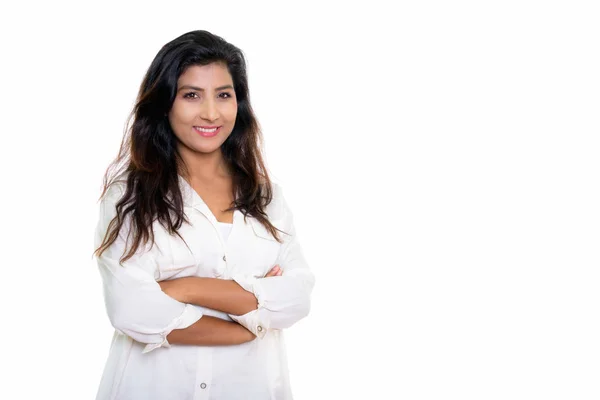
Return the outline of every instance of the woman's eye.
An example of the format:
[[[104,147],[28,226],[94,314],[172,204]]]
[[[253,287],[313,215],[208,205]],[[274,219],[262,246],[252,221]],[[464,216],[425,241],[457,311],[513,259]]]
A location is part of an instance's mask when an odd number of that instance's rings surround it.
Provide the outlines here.
[[[182,97],[192,99],[199,97],[196,92],[191,92],[184,94],[184,96]],[[222,93],[221,94],[222,98],[230,98],[233,96],[229,93],[226,92]],[[222,96],[222,95],[226,95],[224,96]]]

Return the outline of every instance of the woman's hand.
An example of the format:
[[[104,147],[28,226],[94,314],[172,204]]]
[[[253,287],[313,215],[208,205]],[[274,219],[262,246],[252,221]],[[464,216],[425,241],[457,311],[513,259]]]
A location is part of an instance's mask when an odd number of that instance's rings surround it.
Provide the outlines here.
[[[283,270],[278,266],[280,265],[276,265],[265,275],[265,279],[266,277],[277,276],[281,276],[283,272]]]

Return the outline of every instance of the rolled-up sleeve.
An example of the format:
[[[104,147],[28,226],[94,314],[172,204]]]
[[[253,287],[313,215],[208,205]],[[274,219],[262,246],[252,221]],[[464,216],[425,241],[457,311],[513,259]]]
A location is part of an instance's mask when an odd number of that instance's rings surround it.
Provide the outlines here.
[[[117,239],[100,256],[96,258],[102,280],[105,305],[110,322],[115,329],[136,341],[146,344],[143,354],[160,347],[170,347],[166,337],[173,329],[185,329],[200,319],[204,315],[197,307],[179,302],[164,293],[152,274],[156,267],[156,262],[152,250],[148,250],[149,244],[141,245],[133,257],[119,265],[119,259],[123,254],[130,224],[126,222],[122,227]],[[95,233],[95,249],[100,246],[110,222],[116,214],[115,206],[123,190],[111,188],[101,201],[98,222]],[[128,217],[124,221],[130,221]]]
[[[276,262],[283,270],[283,275],[264,278],[260,278],[244,275],[236,275],[231,278],[246,290],[252,292],[257,298],[258,308],[243,315],[238,316],[229,314],[231,318],[239,323],[255,334],[259,339],[265,335],[267,329],[282,329],[290,327],[297,322],[308,315],[311,307],[311,295],[315,282],[315,277],[306,260],[297,234],[291,209],[281,193],[284,215],[284,229],[289,235],[283,234],[284,241],[282,245]]]

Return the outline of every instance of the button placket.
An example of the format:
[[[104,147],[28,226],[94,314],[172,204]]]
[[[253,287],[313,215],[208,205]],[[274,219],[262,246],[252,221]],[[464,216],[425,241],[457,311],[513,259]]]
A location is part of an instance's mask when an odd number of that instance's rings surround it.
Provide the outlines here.
[[[213,377],[212,364],[211,360],[213,356],[213,349],[208,346],[200,346],[198,350],[198,360],[196,374],[196,378],[194,384],[194,392],[193,400],[208,400],[211,394],[211,385]]]
[[[206,204],[202,203],[197,206],[196,210],[206,218],[213,227],[219,241],[221,245],[221,249],[226,252],[227,247],[224,241],[218,225],[218,222]],[[216,273],[218,277],[227,276],[227,266],[226,262],[227,260],[225,252],[221,259],[226,263],[221,270]]]

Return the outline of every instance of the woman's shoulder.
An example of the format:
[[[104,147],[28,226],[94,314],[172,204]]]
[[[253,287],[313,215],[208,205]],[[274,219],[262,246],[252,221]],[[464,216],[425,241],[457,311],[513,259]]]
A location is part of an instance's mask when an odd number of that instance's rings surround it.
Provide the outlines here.
[[[114,213],[116,205],[124,196],[126,192],[127,188],[127,180],[117,177],[109,181],[105,191],[103,187],[103,189],[99,203],[100,208],[105,214],[110,215]]]
[[[269,205],[269,211],[268,213],[271,219],[281,220],[287,216],[289,209],[284,195],[284,191],[282,183],[275,181],[271,181],[272,197],[271,201]]]
[[[114,203],[118,201],[125,194],[127,185],[125,183],[118,181],[114,181],[109,184],[102,198],[102,203]]]

